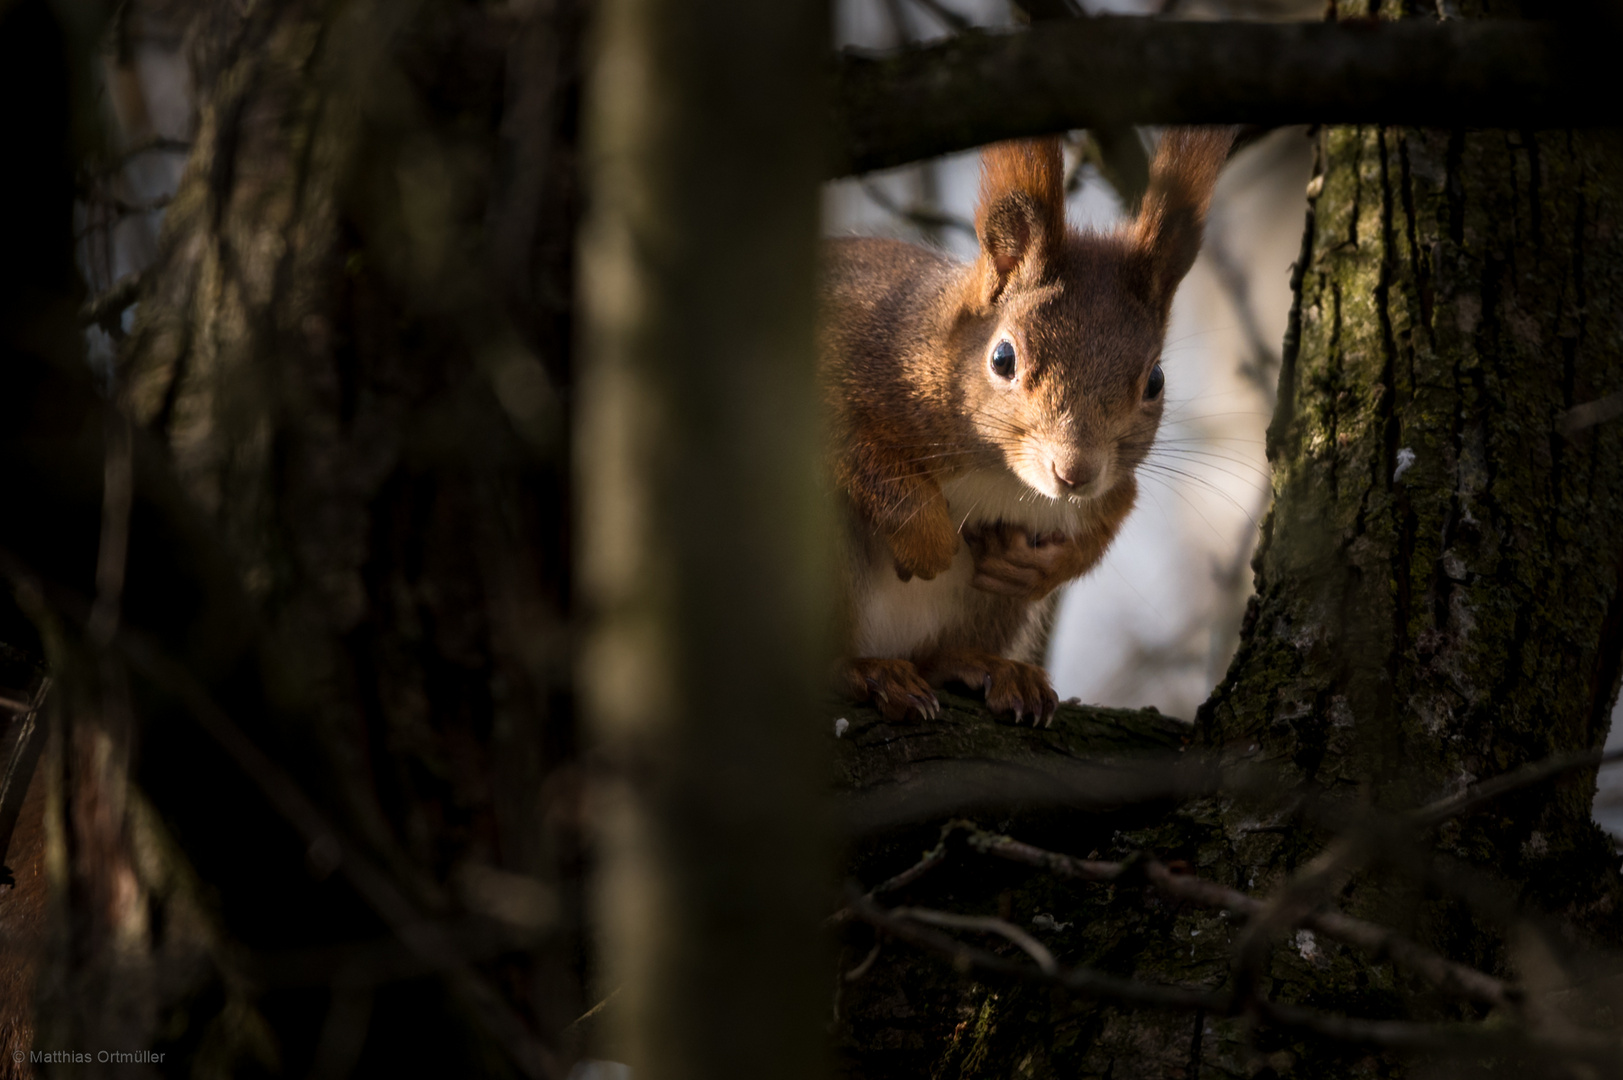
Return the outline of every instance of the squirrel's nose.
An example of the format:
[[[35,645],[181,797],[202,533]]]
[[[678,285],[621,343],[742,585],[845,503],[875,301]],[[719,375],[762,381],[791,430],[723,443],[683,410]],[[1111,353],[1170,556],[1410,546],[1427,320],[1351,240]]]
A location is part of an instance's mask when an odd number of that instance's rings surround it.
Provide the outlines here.
[[[1052,466],[1055,477],[1063,487],[1073,491],[1082,489],[1093,483],[1099,476],[1102,470],[1100,461],[1096,458],[1079,456],[1073,458],[1056,460]]]

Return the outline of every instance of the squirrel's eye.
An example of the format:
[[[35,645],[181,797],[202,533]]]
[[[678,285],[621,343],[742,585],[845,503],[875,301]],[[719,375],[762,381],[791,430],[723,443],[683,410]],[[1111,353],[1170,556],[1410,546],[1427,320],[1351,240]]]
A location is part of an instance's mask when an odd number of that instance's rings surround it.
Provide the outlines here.
[[[1161,365],[1157,363],[1151,368],[1144,393],[1145,400],[1150,401],[1157,399],[1163,391],[1165,379]]]
[[[992,353],[990,363],[993,373],[1004,379],[1012,379],[1015,373],[1016,363],[1016,354],[1013,344],[1005,339],[997,344]]]

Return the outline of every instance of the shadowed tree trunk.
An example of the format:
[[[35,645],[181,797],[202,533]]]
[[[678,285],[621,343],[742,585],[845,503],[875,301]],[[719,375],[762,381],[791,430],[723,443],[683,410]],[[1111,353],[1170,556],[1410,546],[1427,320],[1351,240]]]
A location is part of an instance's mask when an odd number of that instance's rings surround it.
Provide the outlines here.
[[[582,589],[591,619],[580,668],[601,767],[594,784],[603,860],[596,895],[606,966],[621,989],[613,1008],[614,1058],[629,1062],[638,1080],[825,1076],[816,981],[828,855],[818,797],[823,782],[815,704],[825,668],[829,511],[817,485],[818,400],[812,364],[819,146],[826,25],[817,0],[741,5],[724,0],[604,0],[598,11],[589,122],[591,221],[582,238],[582,295],[589,328],[581,359]]]
[[[1617,857],[1589,817],[1594,769],[1505,797],[1481,813],[1444,824],[1422,854],[1386,837],[1327,842],[1367,806],[1400,812],[1549,755],[1602,745],[1623,652],[1618,538],[1623,527],[1623,430],[1567,411],[1623,388],[1623,143],[1612,133],[1325,129],[1271,438],[1275,499],[1255,562],[1257,586],[1236,660],[1193,726],[1194,745],[1233,767],[1265,768],[1279,791],[1317,791],[1312,801],[1217,796],[1191,801],[1168,816],[1152,806],[1110,814],[989,808],[981,823],[1061,851],[1116,859],[1138,850],[1188,862],[1200,876],[1265,897],[1292,881],[1306,906],[1334,898],[1344,911],[1391,925],[1457,959],[1522,980],[1531,1013],[1605,1025],[1609,990],[1555,990],[1586,977],[1588,943],[1619,941]],[[1160,1077],[1400,1075],[1408,1068],[1378,1045],[1333,1042],[1196,1011],[1134,1010],[1026,983],[962,981],[942,962],[891,943],[865,975],[838,992],[847,1076]],[[1251,944],[1227,915],[1173,904],[1136,885],[1079,885],[1030,871],[973,864],[937,871],[896,898],[902,902],[1006,916],[1024,927],[1046,912],[1063,926],[1043,936],[1061,959],[1156,983],[1230,992],[1242,978],[1267,998],[1375,1018],[1470,1019],[1481,1010],[1432,992],[1391,962],[1285,928]],[[866,847],[858,865],[870,885],[912,863],[935,829],[900,830],[890,820],[886,842]],[[1015,760],[1104,753],[1080,711],[1062,714],[1048,749],[1025,749]],[[922,769],[907,753],[880,769],[841,768],[841,783],[872,801]],[[845,966],[854,966],[874,939],[863,929],[849,931]],[[966,718],[957,753],[989,751]]]
[[[49,830],[57,945],[43,960],[36,1050],[146,1050],[208,1072],[564,1075],[573,1052],[563,1030],[582,1008],[577,788],[570,684],[567,425],[579,11],[569,0],[508,15],[456,3],[201,5],[192,38],[201,120],[189,169],[167,217],[161,260],[144,277],[137,320],[107,402],[75,356],[72,296],[51,354],[28,342],[6,356],[7,449],[16,496],[53,507],[43,527],[7,522],[5,568],[43,626],[57,684],[54,745],[45,765],[60,828]],[[71,224],[64,212],[48,219],[66,256]]]

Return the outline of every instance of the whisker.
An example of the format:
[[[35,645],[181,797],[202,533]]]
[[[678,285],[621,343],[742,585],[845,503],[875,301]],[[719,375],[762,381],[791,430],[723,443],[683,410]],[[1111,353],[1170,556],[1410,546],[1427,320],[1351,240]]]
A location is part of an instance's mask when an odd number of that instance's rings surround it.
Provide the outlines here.
[[[1158,438],[1156,442],[1169,444],[1190,443],[1227,442],[1259,447],[1265,446],[1267,440],[1246,436],[1201,435],[1172,438]]]
[[[1252,524],[1252,528],[1261,528],[1250,510],[1227,492],[1200,477],[1185,471],[1163,465],[1151,465],[1146,462],[1147,469],[1143,466],[1146,477],[1153,476],[1182,494],[1180,487],[1170,482],[1173,477],[1210,492],[1227,502]]]
[[[1271,480],[1271,473],[1247,460],[1235,457],[1229,457],[1211,452],[1188,450],[1172,447],[1159,446],[1151,449],[1146,461],[1158,454],[1171,456],[1179,460],[1195,464],[1204,464],[1225,475],[1240,479],[1247,475],[1261,481]],[[1245,473],[1232,471],[1218,466],[1219,462],[1245,470]]]
[[[1202,420],[1245,418],[1272,420],[1273,413],[1250,410],[1232,410],[1192,415],[1186,415],[1175,412],[1169,407],[1168,412],[1174,414],[1170,419],[1164,412],[1163,425],[1180,425]],[[1194,402],[1188,404],[1193,407]]]
[[[1179,485],[1172,483],[1164,476],[1152,475],[1145,479],[1155,479],[1183,501],[1195,515],[1201,519],[1215,538],[1223,539],[1223,535],[1207,516],[1182,489]],[[1250,523],[1253,530],[1260,530],[1260,526],[1248,512],[1236,502],[1234,504]]]

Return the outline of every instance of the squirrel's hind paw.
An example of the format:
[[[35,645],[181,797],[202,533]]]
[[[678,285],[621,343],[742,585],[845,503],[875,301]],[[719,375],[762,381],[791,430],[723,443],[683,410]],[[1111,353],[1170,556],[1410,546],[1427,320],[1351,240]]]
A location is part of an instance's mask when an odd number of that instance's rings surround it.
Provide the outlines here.
[[[838,674],[841,692],[854,701],[871,703],[888,722],[897,723],[920,719],[933,720],[939,716],[940,705],[934,691],[910,661],[896,659],[855,658],[842,661]]]
[[[973,689],[983,690],[988,708],[995,713],[1011,714],[1016,725],[1028,720],[1033,726],[1045,727],[1051,724],[1059,700],[1043,668],[980,650],[952,649],[939,654],[924,666],[931,683],[959,682]]]

